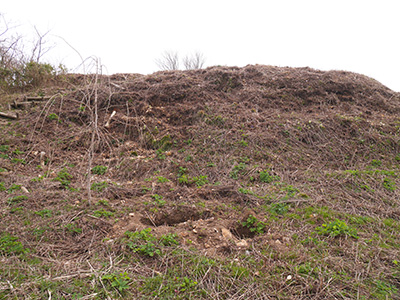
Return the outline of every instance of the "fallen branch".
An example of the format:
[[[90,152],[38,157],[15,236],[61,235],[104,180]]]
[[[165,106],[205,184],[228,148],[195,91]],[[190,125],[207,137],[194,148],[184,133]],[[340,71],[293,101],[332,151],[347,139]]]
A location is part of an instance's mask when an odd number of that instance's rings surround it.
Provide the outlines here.
[[[18,113],[14,114],[4,113],[5,112],[0,112],[0,117],[10,119],[14,119],[14,120],[19,118],[19,117]]]
[[[52,97],[46,97],[42,96],[36,97],[30,96],[26,96],[24,97],[25,101],[43,101],[47,100],[46,101],[50,99]]]
[[[15,102],[11,103],[10,107],[13,108],[17,108],[15,109],[19,108],[24,107],[22,108],[28,107],[32,105],[37,104],[33,101],[18,102],[14,101]]]

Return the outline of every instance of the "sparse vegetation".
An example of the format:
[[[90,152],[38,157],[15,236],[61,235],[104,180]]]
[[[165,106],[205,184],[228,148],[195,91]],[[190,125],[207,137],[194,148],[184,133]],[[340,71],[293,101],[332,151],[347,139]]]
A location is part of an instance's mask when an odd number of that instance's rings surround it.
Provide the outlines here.
[[[0,160],[0,299],[200,299],[396,299],[399,289],[399,186],[400,182],[398,150],[400,97],[370,78],[346,72],[322,72],[306,68],[293,69],[258,65],[241,68],[213,67],[202,70],[159,72],[147,75],[120,74],[109,76],[66,74],[61,85],[56,81],[34,89],[0,90],[2,108],[27,95],[52,98],[23,109],[19,119],[1,123]],[[95,128],[95,97],[98,121]]]

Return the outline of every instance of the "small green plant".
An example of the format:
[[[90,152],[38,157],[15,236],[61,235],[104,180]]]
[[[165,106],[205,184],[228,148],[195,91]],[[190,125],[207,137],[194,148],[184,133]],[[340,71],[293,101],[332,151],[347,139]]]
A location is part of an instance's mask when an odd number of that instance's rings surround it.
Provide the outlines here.
[[[175,234],[167,233],[169,234],[163,235],[160,238],[160,242],[165,246],[179,245],[179,242],[176,240],[178,236]]]
[[[129,287],[129,283],[131,282],[131,279],[126,272],[122,272],[124,273],[117,273],[107,274],[102,276],[101,279],[105,284],[111,286],[111,287],[116,289],[122,294],[124,294]]]
[[[345,235],[358,239],[358,237],[357,233],[355,229],[348,226],[345,222],[338,219],[334,219],[336,220],[327,224],[322,224],[322,226],[316,228],[316,232],[321,235],[324,235],[332,237],[342,236]]]
[[[163,183],[164,183],[169,181],[170,180],[162,176],[158,176],[157,179],[158,182]]]
[[[237,165],[235,165],[229,175],[232,179],[238,179],[240,174],[244,174],[242,173],[246,170],[247,166],[245,163],[242,162]]]
[[[54,120],[58,121],[59,120],[59,116],[57,114],[53,113],[52,113],[48,115],[48,119],[50,120]]]
[[[11,161],[11,162],[16,164],[19,163],[23,164],[24,166],[26,163],[27,162],[23,159],[16,158],[12,158]]]
[[[98,165],[94,167],[93,167],[91,171],[94,174],[100,175],[104,175],[106,172],[108,168],[106,166]]]
[[[29,249],[24,248],[21,242],[17,241],[18,239],[19,238],[9,235],[11,234],[6,233],[2,233],[0,237],[0,254],[5,255],[16,255],[23,254],[29,251],[27,250]]]
[[[82,228],[78,227],[75,223],[68,223],[65,227],[70,233],[75,234],[81,234],[82,232]]]
[[[216,165],[216,164],[212,162],[208,162],[206,166],[209,167],[215,167]]]
[[[198,188],[199,186],[199,188],[209,183],[208,177],[205,175],[201,175],[203,176],[198,176],[194,177],[191,179],[193,183],[195,183]]]
[[[275,181],[279,181],[280,179],[280,177],[276,175],[270,175],[268,171],[266,170],[264,170],[259,173],[259,180],[262,182],[266,183],[270,183]]]
[[[266,226],[267,225],[263,222],[258,220],[255,216],[251,215],[250,214],[246,220],[242,222],[242,226],[249,228],[251,232],[258,234],[260,234],[264,233]]]
[[[103,209],[99,210],[94,211],[93,215],[96,217],[102,218],[100,217],[108,218],[114,216],[114,213],[109,211],[107,211]]]
[[[21,185],[13,184],[7,189],[8,194],[9,193],[13,193],[15,191],[20,191],[22,186]]]
[[[238,192],[246,195],[250,195],[257,196],[253,191],[248,189],[242,188],[238,188]]]
[[[165,202],[167,201],[163,200],[163,196],[156,194],[150,196],[154,199],[154,202],[158,205],[156,206],[162,207],[167,203]]]
[[[18,148],[16,149],[12,152],[12,153],[16,155],[24,154],[24,152],[19,150]]]
[[[147,228],[140,231],[134,232],[127,231],[125,234],[126,237],[125,242],[128,247],[135,252],[147,256],[152,257],[161,255],[161,251],[156,245],[157,239],[151,233],[151,229]]]
[[[110,206],[109,201],[104,199],[100,199],[97,203],[97,205],[102,205],[107,207]]]
[[[91,188],[91,190],[98,191],[96,192],[101,192],[108,187],[108,183],[105,181],[100,182],[96,183],[97,182],[92,183]]]
[[[288,212],[288,205],[286,203],[282,202],[278,203],[275,203],[271,204],[269,211],[273,214],[282,215]]]
[[[178,182],[182,184],[189,184],[189,176],[186,174],[181,174],[178,178]]]
[[[243,147],[247,147],[248,146],[248,142],[243,139],[239,141],[239,144]]]
[[[0,182],[0,191],[6,191],[5,183],[4,182]]]
[[[9,151],[10,147],[9,145],[0,145],[0,152],[1,152],[5,153]]]
[[[66,168],[63,169],[57,173],[57,177],[53,179],[53,181],[57,181],[61,183],[61,184],[64,188],[68,188],[71,182],[71,179],[74,177],[70,174],[69,174]]]

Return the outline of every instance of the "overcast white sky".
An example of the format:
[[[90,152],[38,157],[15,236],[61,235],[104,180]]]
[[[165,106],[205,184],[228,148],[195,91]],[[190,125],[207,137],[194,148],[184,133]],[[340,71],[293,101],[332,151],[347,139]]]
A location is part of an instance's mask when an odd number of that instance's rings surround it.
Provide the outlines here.
[[[300,67],[306,66],[324,70],[345,70],[364,74],[374,78],[394,90],[400,91],[400,0],[301,0],[241,0],[205,0],[201,1],[181,0],[116,0],[112,1],[72,0],[67,1],[23,0],[1,0],[0,13],[4,13],[7,20],[20,25],[17,29],[28,37],[32,34],[34,25],[42,32],[50,31],[52,41],[58,45],[49,53],[51,61],[64,63],[71,70],[80,64],[80,57],[58,36],[63,38],[78,51],[82,57],[97,56],[106,68],[106,73],[151,73],[158,70],[155,60],[166,50],[175,50],[182,56],[198,51],[204,54],[207,66],[217,65],[242,66],[249,64],[261,64]]]

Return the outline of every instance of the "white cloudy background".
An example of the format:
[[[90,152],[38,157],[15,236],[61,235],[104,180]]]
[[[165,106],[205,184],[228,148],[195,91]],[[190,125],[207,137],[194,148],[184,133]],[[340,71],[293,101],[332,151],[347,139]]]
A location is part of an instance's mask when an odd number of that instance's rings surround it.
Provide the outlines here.
[[[249,0],[245,1],[207,0],[200,1],[182,0],[129,0],[99,1],[83,0],[79,1],[3,0],[0,7],[0,13],[4,14],[7,20],[19,25],[16,29],[29,39],[35,26],[43,33],[50,30],[48,37],[56,45],[46,58],[54,63],[62,63],[72,70],[80,64],[80,57],[65,41],[79,52],[82,57],[97,56],[105,66],[105,73],[151,73],[158,70],[155,60],[166,50],[176,51],[182,56],[198,51],[204,54],[207,66],[216,65],[241,66],[249,64],[262,64],[299,67],[307,66],[324,70],[345,70],[361,73],[374,78],[394,90],[400,91],[400,0],[334,0],[272,0]]]

